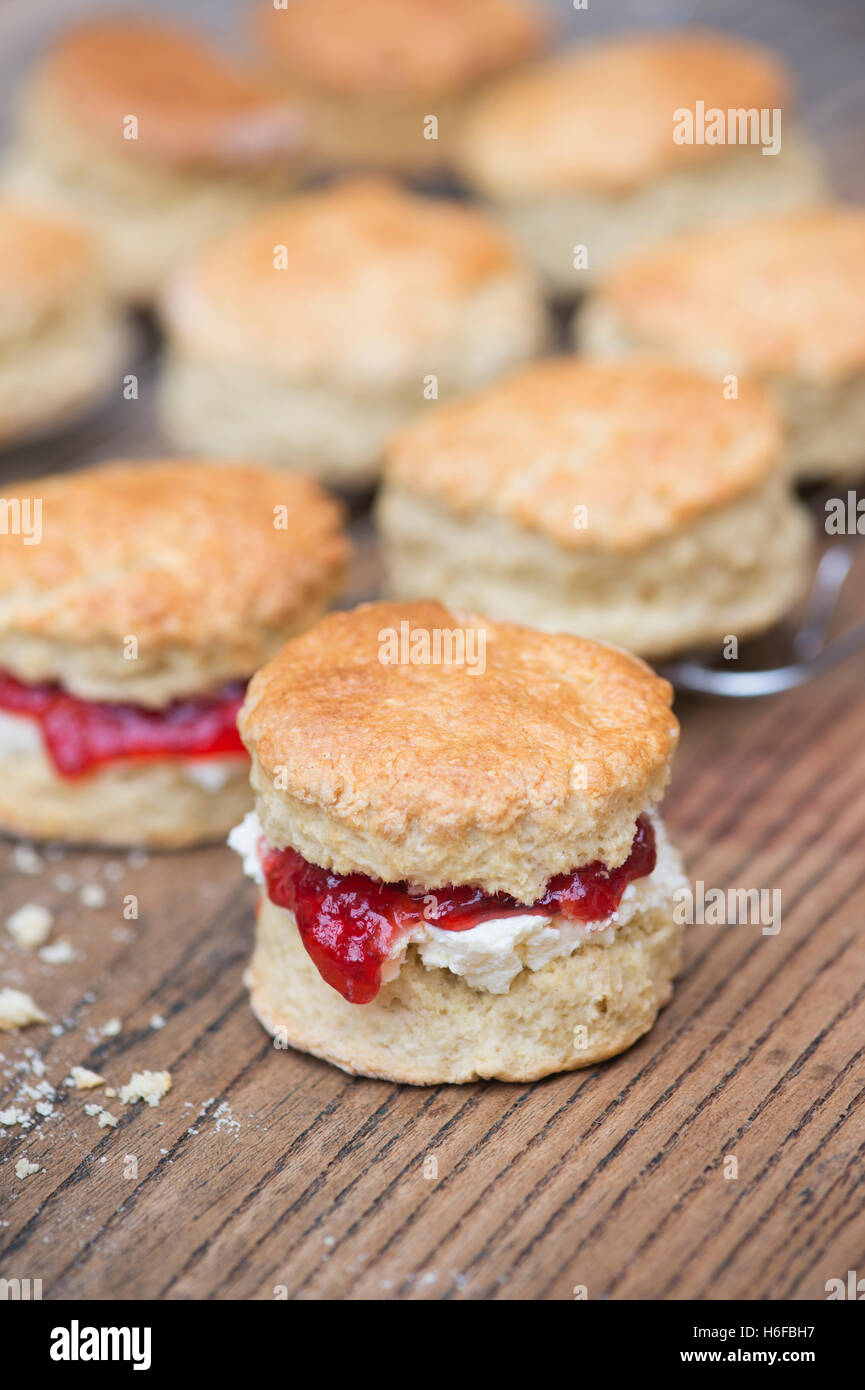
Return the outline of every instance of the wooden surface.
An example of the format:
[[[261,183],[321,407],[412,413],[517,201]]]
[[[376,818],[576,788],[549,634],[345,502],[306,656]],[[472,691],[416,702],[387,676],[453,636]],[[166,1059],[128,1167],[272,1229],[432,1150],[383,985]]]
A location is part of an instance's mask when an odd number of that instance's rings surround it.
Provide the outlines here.
[[[647,1039],[611,1063],[527,1087],[491,1083],[417,1090],[348,1077],[313,1058],[274,1050],[248,1009],[241,976],[251,943],[253,890],[224,848],[130,863],[125,855],[58,853],[33,877],[13,868],[11,846],[0,845],[2,916],[25,902],[47,903],[55,910],[54,939],[71,942],[78,959],[55,967],[16,950],[0,930],[0,979],[32,993],[56,1025],[0,1037],[0,1110],[35,1083],[34,1052],[55,1092],[53,1113],[26,1132],[0,1129],[0,1276],[43,1279],[43,1297],[273,1299],[280,1287],[296,1298],[567,1299],[583,1284],[590,1298],[823,1299],[826,1279],[865,1269],[865,943],[865,711],[861,657],[806,689],[746,706],[679,700],[683,739],[665,815],[695,877],[709,886],[782,890],[782,927],[773,937],[749,925],[689,928],[685,969],[673,998]],[[844,192],[862,195],[862,33],[846,6],[761,5],[759,25],[746,6],[701,6],[699,16],[771,38],[800,61],[808,115],[830,146]],[[146,363],[141,402],[120,406],[59,443],[37,445],[4,462],[3,477],[158,447],[151,433]],[[96,1068],[116,1087],[141,1068],[170,1069],[175,1086],[158,1108],[123,1106],[61,1085],[74,1063]],[[848,585],[840,627],[865,613],[865,566],[861,559]],[[356,594],[373,592],[376,563],[360,516]],[[117,1130],[100,1129],[83,1105],[96,1099],[120,1117]],[[96,880],[107,890],[104,909],[82,908],[77,889]],[[12,1170],[24,1154],[44,1170],[20,1182]],[[123,898],[138,896],[139,920],[123,920]],[[98,1030],[116,1016],[123,1028],[111,1038]],[[729,1155],[738,1161],[738,1177],[724,1176]]]

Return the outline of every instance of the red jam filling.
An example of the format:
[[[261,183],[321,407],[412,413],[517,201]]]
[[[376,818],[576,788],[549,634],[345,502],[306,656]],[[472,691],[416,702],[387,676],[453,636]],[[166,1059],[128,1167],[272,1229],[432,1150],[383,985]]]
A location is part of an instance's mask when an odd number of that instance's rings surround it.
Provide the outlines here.
[[[26,685],[7,673],[0,672],[0,710],[31,718],[39,724],[46,749],[59,775],[75,778],[104,763],[120,759],[171,756],[191,757],[246,752],[236,729],[236,718],[245,693],[245,681],[230,682],[212,695],[177,700],[164,709],[154,710],[128,704],[86,701],[68,693],[55,684]]]
[[[629,856],[621,866],[610,870],[599,861],[551,879],[543,896],[528,906],[503,893],[491,895],[471,886],[449,887],[425,894],[410,892],[405,884],[383,884],[361,874],[340,875],[309,863],[293,849],[262,851],[262,866],[271,902],[294,913],[303,944],[323,979],[352,1004],[370,1003],[380,988],[382,966],[399,937],[421,922],[452,931],[465,931],[486,920],[513,915],[562,916],[583,922],[603,921],[616,910],[629,883],[652,873],[657,859],[652,823],[640,816]]]

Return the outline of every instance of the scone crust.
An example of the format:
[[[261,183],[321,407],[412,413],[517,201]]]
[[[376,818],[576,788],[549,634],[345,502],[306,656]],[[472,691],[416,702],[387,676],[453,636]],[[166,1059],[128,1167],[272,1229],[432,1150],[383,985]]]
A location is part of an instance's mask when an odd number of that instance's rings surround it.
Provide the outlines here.
[[[790,86],[785,68],[774,55],[755,45],[720,34],[696,32],[628,35],[579,47],[500,80],[483,93],[472,106],[461,134],[457,158],[464,176],[488,195],[506,200],[578,190],[614,196],[635,189],[673,169],[708,163],[743,153],[726,145],[676,144],[673,139],[673,112],[681,108],[694,109],[697,100],[722,109],[784,107]]]
[[[64,33],[43,58],[35,80],[40,100],[60,119],[70,120],[99,147],[115,153],[171,165],[253,167],[295,152],[302,139],[303,123],[297,112],[257,80],[241,72],[189,32],[154,23],[104,19],[78,25]],[[124,139],[124,123],[130,114],[139,120],[136,140]]]
[[[525,57],[537,48],[544,30],[539,14],[524,0],[367,0],[360,6],[353,0],[294,0],[289,7],[278,10],[269,3],[260,3],[255,15],[257,31],[270,61],[285,73],[335,92],[383,95],[435,95],[455,92]]]
[[[865,370],[865,209],[828,205],[818,208],[676,238],[659,248],[631,259],[604,278],[588,313],[602,314],[630,336],[640,350],[727,371],[746,370],[760,376],[786,376],[820,382],[838,381]]]
[[[132,686],[139,672],[180,655],[185,663],[184,691],[170,690],[160,704],[180,693],[201,691],[218,680],[244,677],[313,609],[313,621],[337,585],[347,552],[340,526],[340,508],[311,480],[241,463],[217,467],[189,459],[120,463],[19,483],[11,495],[41,499],[43,535],[39,545],[28,545],[24,536],[9,536],[0,551],[0,664],[27,681],[63,676],[78,669],[69,655],[113,649]],[[138,639],[140,660],[122,661],[124,644],[130,635]],[[92,691],[78,688],[74,673],[66,688],[92,699]],[[214,652],[219,654],[218,669],[212,669]]]
[[[778,413],[762,388],[740,383],[738,400],[725,400],[721,383],[682,368],[650,363],[607,364],[562,357],[534,364],[462,402],[443,406],[397,433],[385,453],[386,483],[441,503],[458,516],[492,512],[552,539],[569,550],[629,552],[688,528],[694,520],[759,487],[777,465],[781,445]],[[585,521],[574,521],[577,507],[585,507]]]
[[[593,1065],[625,1050],[650,1029],[660,1008],[670,1000],[673,980],[680,967],[683,928],[673,921],[673,904],[633,917],[611,946],[587,944],[536,972],[522,970],[504,996],[477,991],[445,969],[426,970],[412,947],[396,981],[384,986],[370,1005],[351,1005],[322,980],[304,949],[292,915],[262,897],[254,954],[246,976],[254,1012],[282,1047],[291,1046],[323,1058],[347,1072],[411,1084],[465,1083],[486,1078],[528,1083],[554,1073]]]
[[[448,351],[459,352],[467,321],[485,313],[485,297],[512,283],[520,290],[519,309],[528,316],[535,283],[504,236],[484,213],[456,203],[419,197],[382,178],[352,178],[269,207],[254,219],[212,243],[169,283],[162,305],[163,316],[175,345],[202,361],[230,361],[278,376],[329,380],[339,385],[416,382],[419,404],[425,373],[447,369]],[[499,313],[489,332],[522,342],[524,328],[510,329]]]
[[[293,846],[314,863],[345,873],[357,870],[387,882],[406,880],[430,889],[453,883],[478,883],[488,892],[504,891],[528,904],[538,899],[551,876],[599,859],[611,866],[623,862],[630,850],[637,815],[662,796],[679,730],[670,708],[672,689],[639,660],[620,651],[568,635],[550,635],[425,603],[375,603],[324,618],[310,633],[292,641],[252,680],[237,724],[253,761],[252,780],[265,837],[272,847]],[[485,670],[474,676],[466,665],[382,664],[380,634],[399,629],[404,620],[412,629],[485,631]]]
[[[62,220],[42,215],[5,197],[0,200],[0,343],[34,332],[46,319],[94,296],[105,299],[106,295],[99,272],[96,242],[86,231]]]

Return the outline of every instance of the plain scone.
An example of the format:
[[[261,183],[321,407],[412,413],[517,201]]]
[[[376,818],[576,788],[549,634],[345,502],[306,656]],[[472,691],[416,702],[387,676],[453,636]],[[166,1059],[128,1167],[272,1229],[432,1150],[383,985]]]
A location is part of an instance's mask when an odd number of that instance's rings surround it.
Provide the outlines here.
[[[686,369],[648,362],[598,363],[563,357],[534,364],[483,392],[414,423],[398,433],[388,447],[377,509],[388,592],[404,600],[434,594],[447,603],[554,631],[567,630],[653,656],[762,631],[795,605],[806,585],[812,546],[808,514],[795,498],[780,466],[780,426],[773,404],[760,387],[742,385],[737,399],[725,399],[723,384]]]
[[[863,471],[865,457],[865,210],[855,207],[826,205],[815,209],[680,238],[634,258],[604,278],[574,325],[578,347],[595,358],[617,360],[639,356],[690,365],[718,377],[738,374],[763,383],[776,400],[784,423],[786,468],[795,477],[851,476]]]
[[[174,447],[216,457],[246,454],[289,469],[310,470],[328,482],[354,489],[368,487],[377,477],[383,443],[394,428],[416,413],[488,381],[538,353],[547,338],[547,318],[537,283],[505,238],[483,213],[455,202],[419,197],[386,180],[349,179],[276,205],[210,245],[171,280],[160,306],[170,350],[161,378],[160,407],[164,430]]]
[[[715,33],[692,31],[617,36],[578,46],[492,83],[471,105],[458,137],[457,166],[467,183],[491,204],[557,295],[574,297],[623,257],[686,229],[738,223],[742,218],[809,204],[824,194],[818,159],[789,118],[791,79],[780,58],[744,40]],[[677,143],[674,139],[674,112],[696,110],[699,102],[708,111],[755,113],[780,111],[780,151],[765,156],[757,143]],[[587,260],[574,262],[577,247],[586,247]]]
[[[110,285],[125,299],[146,305],[178,261],[219,232],[242,218],[294,181],[305,127],[302,118],[281,98],[187,32],[165,25],[131,20],[100,18],[67,30],[44,54],[22,92],[16,137],[4,156],[0,176],[8,189],[34,205],[83,224],[97,238]]]
[[[422,892],[462,882],[533,904],[553,876],[599,861],[613,868],[628,859],[637,821],[662,797],[678,735],[669,685],[624,652],[566,635],[551,636],[421,601],[413,604],[378,603],[332,615],[289,645],[252,680],[238,724],[250,755],[261,834],[270,849],[294,848],[310,862],[342,874],[362,873],[386,883],[409,882]],[[325,1058],[347,1071],[419,1085],[489,1078],[522,1081],[591,1064],[622,1051],[648,1030],[670,995],[680,960],[682,930],[674,912],[674,892],[686,883],[677,854],[667,842],[666,868],[631,884],[629,909],[611,944],[587,943],[537,969],[522,968],[506,992],[486,992],[441,967],[427,968],[411,944],[396,977],[382,984],[372,1003],[352,1004],[325,982],[305,950],[292,912],[274,904],[262,888],[254,953],[247,975],[254,1011],[279,1042]],[[382,664],[380,635],[405,621],[415,630],[470,629],[486,633],[486,670],[476,678],[458,666]]]
[[[0,447],[64,425],[106,397],[112,386],[119,392],[131,342],[103,277],[97,243],[86,231],[5,198],[0,199]]]
[[[450,164],[460,117],[468,99],[485,81],[537,52],[545,28],[537,6],[526,0],[363,0],[295,0],[278,8],[266,0],[258,0],[252,14],[263,65],[278,86],[304,113],[308,121],[310,158],[316,166],[372,168],[400,173],[435,171]]]

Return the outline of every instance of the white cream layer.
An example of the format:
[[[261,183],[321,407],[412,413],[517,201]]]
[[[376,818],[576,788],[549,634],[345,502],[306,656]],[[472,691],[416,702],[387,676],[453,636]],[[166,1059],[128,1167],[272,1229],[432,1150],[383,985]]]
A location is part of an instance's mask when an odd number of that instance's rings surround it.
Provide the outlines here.
[[[27,715],[13,715],[0,710],[0,759],[11,759],[22,757],[45,756],[45,751],[39,722]],[[205,792],[218,794],[237,770],[239,754],[226,756],[209,755],[181,760],[185,777]]]
[[[445,968],[464,979],[469,986],[497,994],[507,993],[514,978],[525,968],[536,971],[558,958],[568,956],[588,940],[608,947],[615,940],[615,929],[626,924],[635,914],[670,906],[674,890],[686,884],[678,851],[671,845],[659,816],[649,812],[656,835],[657,863],[652,874],[629,884],[614,915],[596,922],[580,923],[567,918],[527,915],[492,919],[461,932],[449,931],[427,923],[420,924],[396,944],[381,974],[384,982],[396,978],[410,945],[416,945],[422,962],[428,969]],[[244,872],[258,884],[264,882],[257,850],[263,833],[256,813],[251,812],[229,833],[228,845],[243,858]]]

